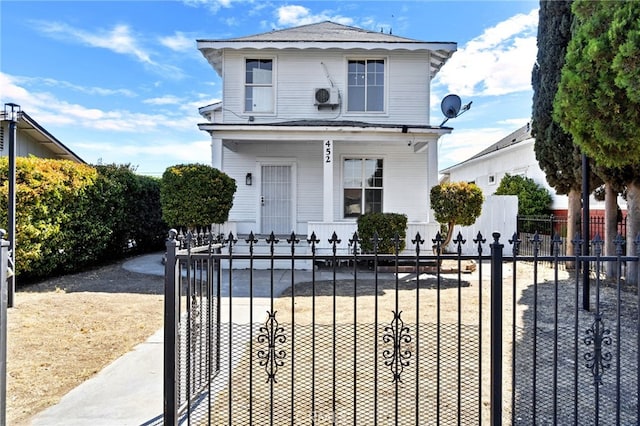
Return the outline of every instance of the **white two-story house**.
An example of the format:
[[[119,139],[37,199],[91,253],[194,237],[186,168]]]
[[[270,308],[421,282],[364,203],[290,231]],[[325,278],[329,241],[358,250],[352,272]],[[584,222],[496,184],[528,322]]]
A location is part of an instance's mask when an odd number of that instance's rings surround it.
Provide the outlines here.
[[[322,240],[336,231],[345,243],[357,228],[356,219],[366,212],[389,212],[407,214],[410,238],[419,230],[425,238],[433,238],[438,228],[430,208],[429,189],[438,183],[437,142],[441,135],[451,132],[452,128],[430,125],[430,82],[456,49],[456,42],[428,42],[327,22],[313,24],[238,38],[218,40],[198,40],[198,48],[223,81],[222,102],[200,108],[200,114],[208,121],[198,126],[212,136],[212,165],[236,180],[238,186],[229,220],[237,234],[288,234],[309,235],[314,231]]]

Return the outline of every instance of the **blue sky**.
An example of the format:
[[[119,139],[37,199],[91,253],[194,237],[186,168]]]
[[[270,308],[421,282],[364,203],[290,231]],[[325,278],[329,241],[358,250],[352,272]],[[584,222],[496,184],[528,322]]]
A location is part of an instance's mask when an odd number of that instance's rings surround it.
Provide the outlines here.
[[[432,83],[431,125],[441,124],[440,100],[449,93],[458,94],[464,103],[473,102],[471,110],[448,123],[455,131],[441,139],[439,165],[441,169],[462,161],[527,123],[531,114],[531,70],[535,60],[539,1],[264,1],[260,0],[108,1],[28,1],[0,0],[0,103],[14,102],[63,143],[89,163],[132,164],[142,174],[159,176],[172,164],[210,161],[210,140],[208,134],[197,130],[197,123],[205,121],[196,110],[221,99],[221,80],[196,48],[196,39],[231,38],[327,20],[368,29],[426,41],[451,41],[458,43],[458,50]]]

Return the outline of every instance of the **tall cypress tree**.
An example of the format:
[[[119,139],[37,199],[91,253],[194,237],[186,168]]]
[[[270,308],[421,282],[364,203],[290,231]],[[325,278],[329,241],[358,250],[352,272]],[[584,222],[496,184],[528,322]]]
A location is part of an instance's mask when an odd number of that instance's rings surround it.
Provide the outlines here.
[[[548,183],[560,194],[568,194],[568,217],[567,235],[570,240],[579,229],[581,201],[581,152],[578,146],[574,144],[571,134],[565,131],[552,119],[553,102],[560,81],[562,68],[565,62],[565,55],[571,36],[573,17],[571,10],[571,0],[563,1],[540,0],[537,42],[538,47],[537,60],[532,73],[533,100],[532,109],[532,134],[535,139],[534,147],[536,158],[541,168],[545,172]],[[569,254],[573,254],[573,245],[569,244],[567,248]],[[592,182],[593,189],[600,182]],[[592,173],[592,180],[597,178]]]

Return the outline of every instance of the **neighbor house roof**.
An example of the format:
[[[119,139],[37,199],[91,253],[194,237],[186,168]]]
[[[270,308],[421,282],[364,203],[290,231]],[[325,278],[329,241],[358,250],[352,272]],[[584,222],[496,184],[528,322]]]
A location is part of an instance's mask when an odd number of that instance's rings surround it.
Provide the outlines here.
[[[328,21],[323,22],[236,38],[213,40],[197,40],[198,48],[220,75],[222,70],[222,52],[226,49],[292,49],[365,49],[402,50],[430,52],[431,57],[430,62],[432,79],[440,69],[457,49],[457,44],[453,42],[427,42],[340,24]]]
[[[37,143],[43,146],[52,153],[51,158],[69,160],[80,163],[86,164],[86,162],[45,129],[30,116],[26,112],[22,111],[19,116],[17,124],[17,131],[25,134],[32,138]],[[0,115],[4,120],[4,111]]]
[[[527,123],[526,125],[511,133],[495,143],[469,158],[461,162],[442,170],[440,173],[446,174],[450,170],[458,167],[473,160],[486,156],[532,138],[530,123]]]

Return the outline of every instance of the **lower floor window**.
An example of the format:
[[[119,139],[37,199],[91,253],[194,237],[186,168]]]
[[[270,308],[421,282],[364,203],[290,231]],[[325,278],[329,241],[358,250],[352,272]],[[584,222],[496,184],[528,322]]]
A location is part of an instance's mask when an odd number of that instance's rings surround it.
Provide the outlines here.
[[[383,198],[383,159],[359,158],[349,158],[344,160],[343,167],[343,183],[344,197],[343,201],[345,218],[356,217],[366,213],[378,212],[382,212]]]

